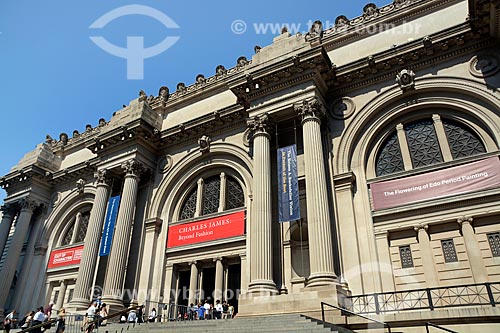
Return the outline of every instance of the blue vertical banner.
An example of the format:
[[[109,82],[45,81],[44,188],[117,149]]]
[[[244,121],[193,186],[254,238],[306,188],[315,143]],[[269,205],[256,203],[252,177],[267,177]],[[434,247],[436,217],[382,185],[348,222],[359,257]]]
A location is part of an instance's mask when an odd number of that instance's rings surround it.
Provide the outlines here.
[[[101,241],[100,251],[99,256],[107,256],[109,255],[113,237],[115,224],[116,224],[117,215],[121,197],[120,195],[109,198],[106,217],[105,224]]]
[[[289,146],[277,149],[278,167],[278,178],[279,210],[279,223],[284,222],[298,220],[300,219],[300,212],[299,191],[298,180],[297,157],[296,144]]]

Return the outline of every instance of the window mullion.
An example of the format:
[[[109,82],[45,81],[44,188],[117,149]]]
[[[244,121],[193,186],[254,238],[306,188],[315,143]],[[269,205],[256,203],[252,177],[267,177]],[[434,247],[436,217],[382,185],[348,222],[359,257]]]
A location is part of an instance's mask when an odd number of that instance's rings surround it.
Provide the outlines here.
[[[444,162],[452,161],[453,159],[449,145],[444,126],[442,122],[441,118],[438,114],[434,114],[432,117],[434,126],[439,144],[441,151],[443,156]]]
[[[78,236],[78,232],[81,224],[82,216],[82,215],[79,211],[76,216],[75,222],[74,226],[71,240],[71,244],[77,243],[76,242]]]
[[[197,183],[197,194],[196,209],[194,217],[199,217],[201,214],[202,216],[203,204],[203,198],[204,182],[203,178],[200,178]]]
[[[223,171],[220,175],[220,180],[219,205],[218,212],[223,212],[226,208],[226,176],[224,172]]]
[[[403,124],[402,125],[401,123],[396,126],[398,139],[400,147],[403,160],[404,166],[405,171],[410,170],[413,168],[413,167],[407,140],[406,135]]]

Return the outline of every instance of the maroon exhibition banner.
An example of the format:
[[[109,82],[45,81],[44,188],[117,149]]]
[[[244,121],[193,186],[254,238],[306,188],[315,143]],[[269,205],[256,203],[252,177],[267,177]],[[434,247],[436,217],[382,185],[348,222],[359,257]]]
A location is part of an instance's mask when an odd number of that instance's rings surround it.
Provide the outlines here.
[[[53,268],[79,264],[81,260],[83,249],[83,245],[75,247],[52,251],[49,259],[48,268]]]
[[[168,232],[167,248],[200,243],[220,239],[243,235],[245,226],[245,211],[241,211],[235,213],[195,222],[182,224],[178,225],[170,226]]]
[[[500,187],[500,161],[498,157],[492,157],[487,159],[429,173],[394,180],[375,183],[370,185],[373,201],[373,206],[374,210],[379,210],[432,199],[498,187]]]

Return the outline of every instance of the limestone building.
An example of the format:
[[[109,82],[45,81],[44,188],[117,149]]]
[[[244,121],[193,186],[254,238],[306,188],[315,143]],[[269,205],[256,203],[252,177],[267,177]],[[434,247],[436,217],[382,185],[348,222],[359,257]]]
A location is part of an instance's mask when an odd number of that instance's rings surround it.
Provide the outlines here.
[[[1,178],[0,185],[7,192],[0,225],[0,306],[4,312],[14,308],[23,313],[52,301],[75,312],[85,309],[91,299],[99,295],[115,310],[136,302],[161,309],[166,316],[173,307],[208,299],[226,299],[235,305],[240,315],[295,312],[317,315],[322,301],[390,322],[412,324],[419,320],[455,325],[464,322],[498,322],[500,297],[500,73],[500,0],[395,0],[382,8],[368,3],[357,18],[338,17],[331,28],[315,22],[308,34],[290,35],[285,29],[268,47],[256,47],[252,58],[240,57],[233,68],[217,67],[213,76],[198,75],[193,85],[178,84],[174,92],[163,86],[155,97],[144,93],[94,127],[46,139]],[[280,196],[286,182],[295,181],[299,218],[279,224]],[[282,173],[281,148],[294,146],[297,154],[297,178]],[[482,329],[495,331],[494,324],[484,324]]]

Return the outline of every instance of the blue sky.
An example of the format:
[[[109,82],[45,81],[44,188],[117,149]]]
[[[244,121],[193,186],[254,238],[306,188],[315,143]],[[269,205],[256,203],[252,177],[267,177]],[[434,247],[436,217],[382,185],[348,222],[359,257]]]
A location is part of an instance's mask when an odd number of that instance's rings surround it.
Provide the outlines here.
[[[308,30],[307,23],[319,19],[326,25],[341,14],[350,18],[361,15],[365,1],[355,0],[344,2],[328,0],[304,1],[281,1],[255,0],[248,2],[187,0],[183,1],[110,1],[96,0],[78,1],[48,0],[44,1],[26,0],[1,0],[0,5],[0,112],[2,127],[0,134],[0,174],[5,175],[22,157],[39,143],[44,142],[47,133],[57,140],[60,133],[65,132],[71,137],[73,130],[84,131],[86,124],[97,125],[99,118],[110,119],[113,112],[136,97],[142,88],[148,94],[157,95],[160,86],[167,85],[173,93],[178,82],[193,83],[197,74],[213,75],[217,65],[221,64],[228,68],[234,67],[237,58],[243,55],[250,59],[255,45],[267,46],[276,35],[272,28],[286,23],[303,31]],[[145,60],[142,80],[127,80],[127,60],[107,53],[91,41],[90,36],[102,36],[111,43],[126,48],[128,36],[144,36],[145,47],[153,46],[169,36],[179,37],[178,41],[163,53]],[[90,28],[93,22],[114,9],[133,4],[148,6],[168,16],[179,28],[168,28],[158,20],[144,15],[129,15],[116,18],[101,29]],[[372,1],[379,6],[388,4],[390,0]],[[246,23],[246,31],[241,33],[244,27],[234,21]],[[267,22],[271,24],[265,33],[262,28]]]

